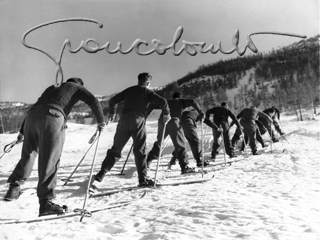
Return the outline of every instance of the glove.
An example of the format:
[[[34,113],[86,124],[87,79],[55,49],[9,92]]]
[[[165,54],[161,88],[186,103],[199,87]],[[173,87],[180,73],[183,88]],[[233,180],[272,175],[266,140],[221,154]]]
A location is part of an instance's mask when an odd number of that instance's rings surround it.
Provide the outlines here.
[[[103,131],[106,125],[106,123],[104,122],[99,123],[97,125],[98,131],[101,131],[99,132]]]
[[[211,121],[207,118],[205,118],[204,121],[204,123],[210,127],[211,127],[210,122]]]
[[[205,114],[201,112],[198,117],[197,120],[198,121],[202,121],[203,120],[205,115],[203,115]]]
[[[115,119],[115,114],[109,114],[108,116],[108,120],[109,122],[113,122]]]
[[[170,114],[166,114],[168,115],[163,115],[163,122],[166,123],[169,121],[170,121],[171,117]]]
[[[23,134],[19,132],[18,136],[17,137],[17,143],[19,143],[23,141],[24,137],[24,135]]]

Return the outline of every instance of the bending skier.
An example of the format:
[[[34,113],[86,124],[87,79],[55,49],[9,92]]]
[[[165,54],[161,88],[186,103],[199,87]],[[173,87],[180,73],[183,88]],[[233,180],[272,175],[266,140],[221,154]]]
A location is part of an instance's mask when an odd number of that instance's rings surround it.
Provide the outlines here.
[[[171,139],[174,146],[175,155],[178,159],[182,174],[196,171],[192,168],[188,167],[189,162],[188,162],[186,149],[185,148],[185,140],[183,130],[182,131],[180,120],[183,110],[189,107],[193,107],[202,117],[204,115],[200,106],[195,100],[191,99],[186,99],[180,98],[180,93],[176,92],[172,95],[172,99],[168,100],[168,103],[170,110],[171,119],[166,126],[164,137],[165,139],[169,134]],[[148,153],[147,162],[148,166],[151,164],[152,160],[158,158],[160,152],[160,148],[163,130],[164,130],[163,118],[163,114],[161,114],[158,121],[158,131],[157,140],[154,144],[152,150]],[[157,106],[151,104],[148,108],[148,113],[151,113],[152,109],[157,109]]]
[[[237,116],[237,119],[241,119],[239,123],[243,126],[244,136],[244,141],[249,144],[250,147],[253,155],[257,155],[259,154],[257,150],[256,142],[257,130],[256,120],[258,116],[265,119],[267,121],[271,123],[272,121],[270,117],[258,109],[254,106],[251,106],[253,107],[243,109]],[[235,134],[234,138],[240,134],[235,133]],[[236,142],[236,139],[235,139],[231,142]],[[233,123],[231,123],[232,127]]]
[[[147,178],[146,151],[146,130],[145,125],[147,113],[147,106],[151,103],[156,104],[161,110],[162,108],[163,121],[168,121],[170,118],[169,108],[166,100],[149,89],[148,88],[153,77],[147,73],[140,73],[138,76],[138,85],[130,87],[119,93],[110,99],[109,106],[110,106],[109,121],[113,121],[115,116],[117,104],[123,102],[123,107],[114,138],[113,146],[108,150],[105,158],[102,163],[100,171],[95,176],[96,181],[101,182],[104,178],[107,172],[111,170],[115,163],[120,159],[123,148],[128,141],[130,137],[133,139],[133,152],[137,169],[139,185],[140,187],[153,186],[154,184],[153,180]]]
[[[228,107],[228,105],[226,102],[222,102],[221,105],[222,106],[214,107],[206,111],[206,119],[204,122],[209,126],[210,126],[208,123],[210,119],[210,115],[212,114],[214,115],[213,119],[213,123],[223,130],[222,131],[224,142],[225,149],[227,156],[228,154],[230,158],[235,157],[233,148],[232,148],[230,139],[229,135],[229,131],[230,127],[228,121],[229,116],[235,123],[239,129],[243,129],[235,116]],[[219,153],[218,149],[220,146],[219,139],[221,135],[221,132],[214,128],[212,128],[213,134],[213,140],[212,151],[211,156],[214,161],[216,157]]]
[[[37,194],[40,206],[39,212],[39,216],[64,213],[64,208],[51,201],[56,197],[55,190],[57,182],[57,173],[65,140],[67,117],[74,105],[80,100],[86,103],[90,107],[96,118],[98,123],[98,130],[102,131],[105,125],[104,118],[101,106],[98,100],[87,89],[83,87],[83,81],[79,78],[71,78],[64,83],[59,87],[50,86],[43,93],[37,101],[28,112],[24,120],[19,134],[18,139],[24,137],[21,155],[21,158],[8,180],[10,186],[4,198],[5,200],[10,201],[18,198],[20,194],[20,186],[30,177],[36,157],[38,156],[38,177]]]
[[[262,148],[263,148],[267,147],[266,143],[264,143],[262,136],[267,130],[266,129],[262,124],[262,123],[257,120],[255,120],[256,126],[256,140],[261,144]],[[238,143],[242,134],[242,131],[237,127],[231,140],[231,144],[233,148],[234,150],[235,148],[235,147]],[[241,144],[240,151],[244,151],[245,145],[248,141],[248,136],[244,134],[244,138]],[[230,129],[232,127],[233,123],[231,123],[230,125]],[[240,123],[241,125],[241,121],[240,119]]]
[[[272,124],[273,124],[276,130],[281,136],[284,134],[281,129],[279,124],[280,114],[279,110],[273,106],[273,107],[265,109],[263,112],[269,116],[272,120],[272,122],[270,123],[263,118],[259,118],[259,120],[264,126],[267,130],[273,142],[277,142],[279,141],[275,136],[275,134],[272,128]]]
[[[182,113],[181,119],[181,123],[185,137],[187,140],[190,146],[193,156],[197,163],[198,167],[202,166],[202,162],[201,155],[202,155],[199,137],[197,131],[197,122],[202,121],[204,114],[200,114],[196,111],[193,109],[189,110],[187,110]],[[169,167],[176,164],[176,160],[177,158],[175,154],[175,152],[172,153],[173,156],[170,161],[169,163]],[[206,166],[210,163],[208,161],[204,161],[204,166]]]

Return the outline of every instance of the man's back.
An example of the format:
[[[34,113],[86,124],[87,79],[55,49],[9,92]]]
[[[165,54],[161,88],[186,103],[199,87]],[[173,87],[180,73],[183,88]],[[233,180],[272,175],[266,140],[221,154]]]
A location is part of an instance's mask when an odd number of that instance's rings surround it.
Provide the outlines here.
[[[183,110],[187,108],[188,107],[192,107],[198,111],[202,112],[201,111],[201,109],[198,103],[195,101],[191,99],[184,99],[174,98],[176,99],[172,99],[168,100],[168,104],[170,109],[170,113],[171,117],[180,118],[181,118]]]
[[[167,109],[166,105],[166,100],[144,86],[137,85],[128,88],[111,98],[109,103],[110,107],[110,115],[115,113],[116,104],[123,102],[122,114],[136,114],[142,117],[146,117],[147,108],[150,102],[159,105],[161,109],[164,107],[166,113]]]
[[[238,120],[240,118],[242,118],[248,121],[255,121],[258,116],[267,120],[268,122],[270,118],[270,117],[258,109],[254,107],[250,107],[252,108],[246,108],[241,111],[237,116]]]
[[[271,118],[275,118],[280,119],[280,113],[278,109],[274,107],[270,107],[272,108],[268,108],[263,111],[263,113],[264,113],[271,117]]]
[[[241,117],[246,120],[251,121],[251,120],[255,120],[258,114],[257,110],[253,108],[246,108],[242,110],[242,114]]]
[[[67,117],[73,106],[80,100],[88,104],[96,116],[98,121],[99,122],[103,122],[103,116],[101,106],[95,96],[80,84],[76,82],[76,78],[71,81],[68,81],[64,83],[59,87],[50,86],[44,91],[37,101],[33,106],[34,107],[40,105],[47,105],[55,108],[62,112]]]
[[[215,107],[211,109],[207,110],[206,115],[206,116],[209,120],[209,115],[211,114],[215,115],[213,117],[214,122],[217,123],[221,123],[223,121],[228,121],[229,113],[230,115],[230,110],[228,108],[219,106],[220,107]]]
[[[181,100],[179,99],[170,99],[169,101],[168,99],[168,104],[170,109],[170,113],[171,117],[181,118],[182,113],[185,108],[185,106]]]

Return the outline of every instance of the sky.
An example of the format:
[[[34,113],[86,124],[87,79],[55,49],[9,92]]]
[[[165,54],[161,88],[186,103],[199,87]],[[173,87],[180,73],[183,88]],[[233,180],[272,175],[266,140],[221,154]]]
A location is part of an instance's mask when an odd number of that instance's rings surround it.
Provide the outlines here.
[[[148,46],[141,45],[140,51],[145,52],[152,49],[152,39],[158,39],[165,47],[172,43],[174,35],[178,28],[182,26],[183,32],[181,38],[176,44],[176,49],[181,49],[183,40],[193,42],[205,42],[207,47],[211,44],[217,45],[220,40],[222,48],[226,51],[233,49],[232,39],[235,31],[239,29],[239,49],[246,47],[247,35],[258,32],[273,32],[288,33],[312,37],[319,33],[319,1],[315,0],[205,0],[201,1],[179,0],[174,1],[120,0],[48,0],[44,1],[26,0],[0,0],[0,101],[21,101],[27,103],[34,103],[45,89],[56,82],[56,64],[46,54],[24,46],[21,41],[24,33],[38,25],[61,19],[76,18],[89,18],[100,22],[104,25],[101,29],[97,24],[92,22],[76,21],[51,24],[33,31],[26,36],[26,43],[41,49],[57,60],[65,40],[69,39],[73,50],[79,47],[81,42],[91,38],[98,42],[100,47],[110,42],[110,49],[115,49],[119,41],[123,50],[127,50],[137,38],[149,42]],[[76,53],[70,53],[67,47],[63,52],[61,64],[64,80],[73,77],[79,77],[83,79],[86,88],[96,95],[107,95],[119,92],[130,86],[137,84],[137,75],[142,72],[149,72],[153,77],[152,86],[163,86],[176,80],[195,70],[200,66],[210,64],[222,60],[239,57],[238,53],[228,54],[219,52],[214,54],[198,52],[196,57],[184,52],[178,56],[174,56],[172,48],[162,55],[155,53],[145,56],[138,54],[134,50],[127,54],[116,53],[112,55],[105,50],[94,53],[88,53],[82,49]],[[263,34],[250,37],[260,53],[267,52],[300,41],[301,38],[279,35]],[[255,54],[248,48],[245,55]]]

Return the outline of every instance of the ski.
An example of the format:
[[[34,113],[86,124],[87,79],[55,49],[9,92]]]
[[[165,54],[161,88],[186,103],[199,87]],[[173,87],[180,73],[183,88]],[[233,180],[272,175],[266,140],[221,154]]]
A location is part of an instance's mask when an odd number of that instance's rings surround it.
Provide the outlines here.
[[[200,170],[197,171],[188,173],[176,175],[163,176],[163,179],[174,178],[180,178],[184,179],[191,176],[202,174],[202,171]],[[204,170],[203,173],[204,174],[208,174],[209,172],[208,170]]]
[[[101,192],[97,192],[91,193],[89,197],[91,198],[105,196],[114,194],[127,191],[139,190],[139,189],[143,190],[147,189],[151,189],[151,187],[145,187],[133,186],[131,187],[127,187],[111,190],[109,190]]]
[[[191,184],[200,183],[206,182],[211,180],[214,178],[214,174],[211,178],[200,179],[196,180],[180,181],[173,181],[169,182],[157,183],[155,187],[137,187],[139,186],[126,187],[112,190],[102,191],[104,192],[93,193],[89,196],[91,197],[97,197],[106,196],[110,195],[127,191],[142,190],[149,190],[154,189],[165,186],[174,186]]]
[[[228,161],[226,166],[222,166],[220,165],[225,165],[225,162],[216,162],[215,165],[211,164],[207,165],[203,170],[203,172],[200,168],[202,167],[198,167],[198,168],[199,169],[194,172],[187,173],[183,174],[175,175],[170,175],[164,176],[161,178],[166,179],[175,179],[173,178],[181,179],[185,179],[191,176],[197,175],[201,174],[206,175],[206,174],[218,171],[223,170],[232,165],[231,163],[233,162],[240,161],[240,158],[239,160],[229,161]],[[218,167],[219,166],[221,167]]]
[[[278,140],[286,140],[286,138],[298,132],[299,132],[299,130],[296,130],[292,131],[288,133],[286,133],[275,138]],[[264,141],[272,143],[271,139],[263,139]]]
[[[209,167],[214,167],[222,165],[226,165],[228,166],[233,165],[231,164],[235,162],[242,161],[243,159],[242,157],[241,159],[227,160],[226,162],[224,161],[215,162],[211,163],[208,165],[206,166]]]
[[[202,183],[210,181],[214,178],[214,174],[211,178],[206,178],[194,180],[182,181],[167,182],[163,183],[158,183],[156,186],[160,187],[165,186],[172,186],[185,185],[198,183]]]
[[[62,215],[51,215],[33,218],[19,219],[8,220],[0,221],[0,225],[3,224],[9,224],[26,223],[30,223],[46,221],[57,220],[72,217],[82,216],[84,214],[85,217],[91,217],[93,213],[106,210],[117,208],[121,207],[126,206],[139,200],[145,197],[147,192],[148,191],[144,191],[140,197],[132,200],[118,202],[116,201],[109,203],[105,206],[99,208],[95,208],[83,211],[82,209],[75,209]]]
[[[299,130],[295,130],[293,131],[292,131],[288,133],[286,133],[277,137],[276,139],[280,140],[284,139],[282,140],[286,140],[286,138],[293,135],[298,132],[299,132]]]

